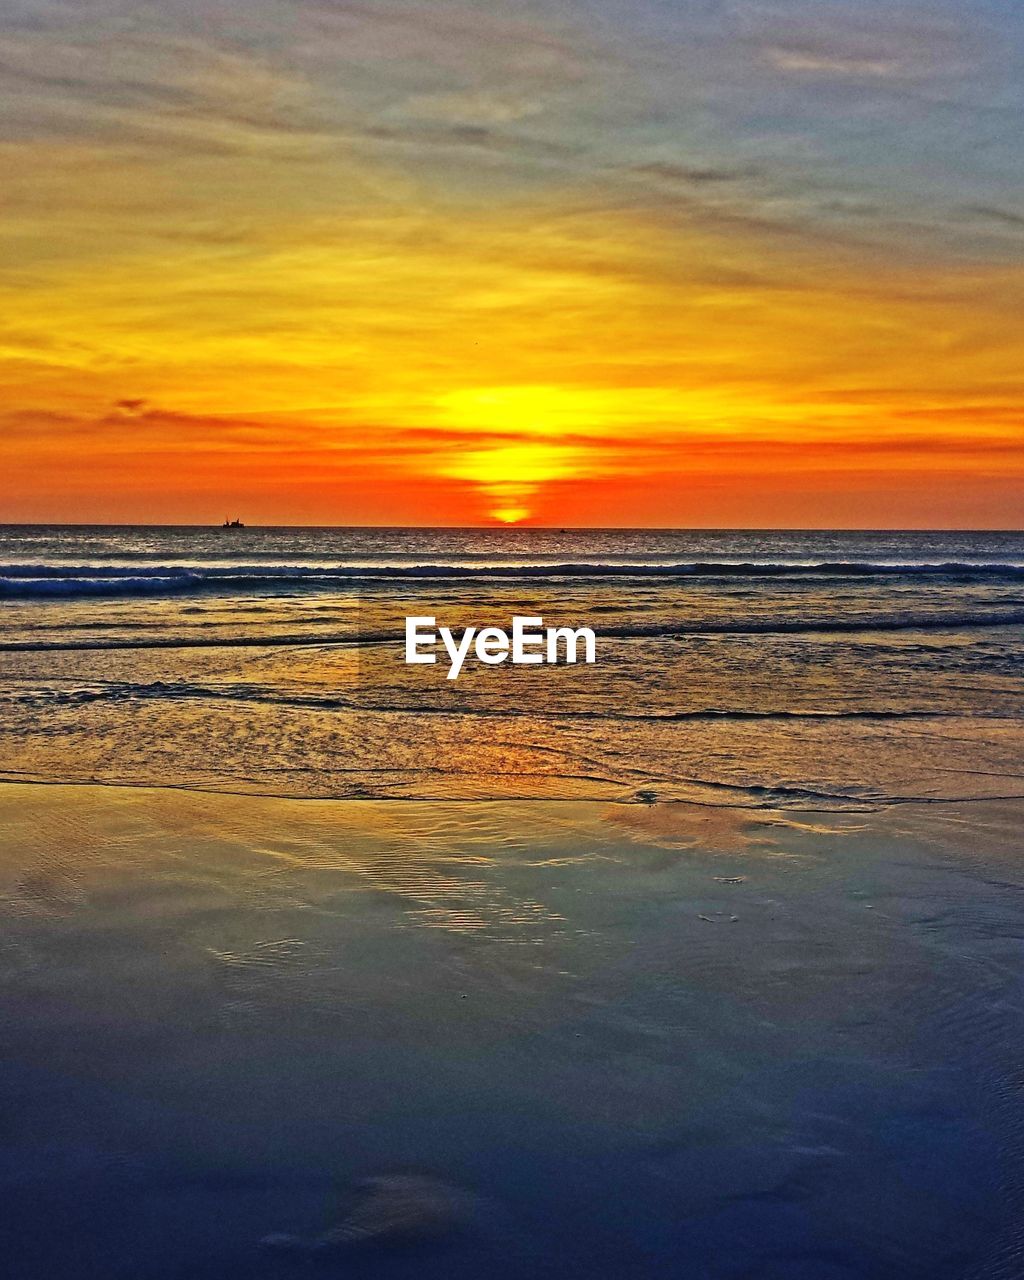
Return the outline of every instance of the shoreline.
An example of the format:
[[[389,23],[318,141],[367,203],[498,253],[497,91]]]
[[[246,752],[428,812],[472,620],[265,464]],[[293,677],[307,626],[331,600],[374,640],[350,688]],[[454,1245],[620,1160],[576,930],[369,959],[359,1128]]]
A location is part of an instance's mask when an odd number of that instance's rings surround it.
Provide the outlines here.
[[[303,803],[378,804],[467,806],[496,805],[523,806],[566,805],[639,807],[676,806],[715,810],[720,809],[755,814],[880,814],[892,809],[920,807],[1024,803],[1024,793],[948,797],[940,796],[887,797],[876,802],[866,800],[858,802],[855,797],[836,797],[849,802],[823,806],[763,803],[718,802],[668,795],[648,798],[635,795],[623,798],[582,796],[510,796],[383,795],[307,795],[150,781],[25,777],[0,772],[0,787],[12,786],[98,788],[114,790],[166,792],[243,799]],[[729,784],[702,783],[705,787]]]

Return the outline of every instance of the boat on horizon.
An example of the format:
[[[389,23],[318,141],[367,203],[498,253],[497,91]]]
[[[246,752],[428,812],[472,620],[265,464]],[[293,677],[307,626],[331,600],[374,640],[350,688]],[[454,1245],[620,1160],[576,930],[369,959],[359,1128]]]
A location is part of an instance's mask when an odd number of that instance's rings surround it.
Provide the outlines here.
[[[225,519],[221,527],[224,529],[241,529],[246,528],[244,524],[238,517],[233,520]]]

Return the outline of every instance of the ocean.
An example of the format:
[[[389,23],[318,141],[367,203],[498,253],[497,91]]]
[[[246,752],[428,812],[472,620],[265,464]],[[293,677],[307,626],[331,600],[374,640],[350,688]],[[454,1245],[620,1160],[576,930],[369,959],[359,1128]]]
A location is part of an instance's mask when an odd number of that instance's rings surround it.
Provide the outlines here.
[[[838,806],[1020,794],[1024,633],[1024,535],[1017,533],[808,532],[494,529],[260,529],[8,527],[0,529],[0,772],[9,777],[182,785],[287,796],[629,800],[637,795],[761,805],[815,802]],[[456,683],[443,680],[444,667],[410,668],[401,659],[404,616],[429,615],[448,625],[505,625],[517,613],[595,629],[599,653],[595,667],[468,667]]]

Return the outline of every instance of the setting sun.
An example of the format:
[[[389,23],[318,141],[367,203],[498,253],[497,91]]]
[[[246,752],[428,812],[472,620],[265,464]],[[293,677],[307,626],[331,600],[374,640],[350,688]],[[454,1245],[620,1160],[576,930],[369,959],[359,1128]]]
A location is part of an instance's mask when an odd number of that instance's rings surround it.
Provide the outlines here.
[[[531,513],[528,507],[507,507],[493,510],[490,514],[499,522],[503,524],[515,524],[520,523],[529,517]]]
[[[500,444],[481,449],[470,449],[447,463],[445,473],[453,478],[470,482],[479,493],[487,509],[487,514],[505,523],[517,523],[532,514],[530,501],[546,484],[570,476],[587,464],[574,448],[562,444],[531,442]]]

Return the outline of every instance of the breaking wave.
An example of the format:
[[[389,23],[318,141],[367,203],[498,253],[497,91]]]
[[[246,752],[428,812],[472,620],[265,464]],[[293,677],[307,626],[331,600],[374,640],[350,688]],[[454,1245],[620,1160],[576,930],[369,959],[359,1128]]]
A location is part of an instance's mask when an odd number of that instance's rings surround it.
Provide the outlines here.
[[[469,564],[453,563],[294,565],[148,566],[99,565],[59,566],[36,564],[0,564],[0,597],[35,599],[84,596],[134,596],[206,592],[229,593],[287,590],[330,591],[373,581],[418,580],[453,582],[478,580],[541,581],[624,578],[663,579],[847,579],[878,578],[888,580],[931,578],[960,581],[1024,582],[1024,564],[962,561],[926,562],[821,561],[809,562],[703,561],[632,561],[586,561]]]

